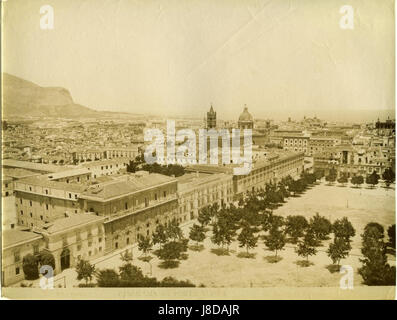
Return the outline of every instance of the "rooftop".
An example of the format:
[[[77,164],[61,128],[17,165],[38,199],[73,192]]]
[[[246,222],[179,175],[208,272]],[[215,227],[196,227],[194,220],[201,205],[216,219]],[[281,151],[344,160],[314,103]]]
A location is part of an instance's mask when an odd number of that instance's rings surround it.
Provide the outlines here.
[[[14,246],[22,244],[25,242],[34,240],[39,239],[43,236],[36,233],[29,231],[25,231],[14,229],[10,229],[8,230],[3,230],[2,235],[3,235],[2,240],[3,238],[2,243],[3,249]]]
[[[37,176],[33,176],[29,177],[19,180],[19,182],[24,183],[31,185],[44,187],[51,188],[68,191],[77,192],[79,193],[83,191],[87,188],[86,186],[82,184],[72,183],[60,182],[56,181],[48,180],[48,177],[45,175],[39,175]]]
[[[70,229],[92,223],[97,222],[104,220],[104,217],[100,217],[92,214],[76,214],[69,217],[61,218],[54,221],[50,223],[45,224],[40,228],[46,233],[52,234]]]
[[[155,173],[151,173],[141,176],[137,176],[132,174],[128,174],[120,177],[114,181],[97,185],[91,187],[82,194],[80,198],[96,198],[100,200],[108,200],[112,198],[118,197],[133,193],[138,192],[142,190],[155,187],[161,184],[174,182],[178,181],[174,178],[159,174]]]
[[[45,172],[57,172],[65,170],[67,170],[67,166],[65,169],[65,167],[48,164],[39,163],[35,163],[27,161],[23,161],[10,159],[4,159],[2,165],[4,167],[22,168],[23,169],[33,170]]]
[[[49,174],[48,177],[51,180],[55,180],[63,178],[77,176],[77,175],[90,174],[90,172],[88,169],[84,168],[79,168],[75,169],[72,169],[60,172]]]

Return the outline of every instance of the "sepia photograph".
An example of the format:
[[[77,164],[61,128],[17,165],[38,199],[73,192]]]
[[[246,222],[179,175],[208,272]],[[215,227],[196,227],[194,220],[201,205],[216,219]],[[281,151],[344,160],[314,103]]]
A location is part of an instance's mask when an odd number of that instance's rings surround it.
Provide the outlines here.
[[[6,0],[2,0],[1,86],[2,180],[1,221],[1,297],[10,300],[92,299],[115,300],[313,300],[395,300],[396,285],[395,94],[395,0]],[[184,316],[239,315],[239,304],[203,305],[199,308],[162,305],[155,314]]]

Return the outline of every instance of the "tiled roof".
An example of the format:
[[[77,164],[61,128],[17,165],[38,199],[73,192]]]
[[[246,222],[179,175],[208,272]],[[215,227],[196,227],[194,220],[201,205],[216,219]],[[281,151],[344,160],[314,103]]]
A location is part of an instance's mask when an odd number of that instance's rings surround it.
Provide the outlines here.
[[[23,231],[14,229],[10,229],[8,230],[4,230],[2,233],[2,242],[3,249],[5,249],[9,247],[21,244],[27,241],[38,239],[40,239],[42,236],[33,232],[29,231]]]

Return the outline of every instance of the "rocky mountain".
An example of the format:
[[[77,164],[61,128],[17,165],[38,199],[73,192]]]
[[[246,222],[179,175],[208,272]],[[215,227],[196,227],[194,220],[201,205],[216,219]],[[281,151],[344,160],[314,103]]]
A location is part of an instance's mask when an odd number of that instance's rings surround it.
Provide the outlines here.
[[[68,118],[91,117],[99,116],[99,112],[84,106],[74,103],[70,93],[67,89],[58,87],[42,87],[33,83],[7,73],[3,73],[3,118],[24,117],[55,117]]]

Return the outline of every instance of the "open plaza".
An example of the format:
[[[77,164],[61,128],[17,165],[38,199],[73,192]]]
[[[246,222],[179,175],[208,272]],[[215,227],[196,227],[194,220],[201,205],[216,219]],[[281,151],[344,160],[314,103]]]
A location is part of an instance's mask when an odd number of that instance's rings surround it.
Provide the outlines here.
[[[244,252],[245,248],[240,248],[237,241],[230,244],[230,255],[217,255],[212,250],[218,248],[210,240],[211,235],[209,231],[204,242],[204,250],[199,252],[188,249],[188,259],[182,260],[178,268],[164,269],[159,267],[160,261],[155,255],[151,254],[152,258],[149,262],[145,262],[138,258],[143,256],[135,245],[116,251],[92,261],[97,270],[106,268],[115,269],[122,265],[119,254],[127,250],[133,250],[133,264],[141,268],[144,273],[160,279],[171,276],[179,280],[189,280],[197,286],[214,287],[270,287],[274,286],[295,287],[339,287],[342,274],[332,271],[329,267],[332,263],[326,252],[330,240],[323,242],[316,255],[309,257],[310,267],[303,267],[298,263],[303,259],[296,254],[294,245],[289,244],[278,254],[283,258],[278,263],[271,263],[268,259],[275,254],[268,250],[262,240],[258,241],[258,247],[249,251],[255,254],[253,258],[244,258],[238,257],[238,252]],[[361,235],[366,224],[370,222],[378,222],[386,228],[395,222],[395,194],[394,185],[387,189],[380,186],[372,189],[367,187],[355,188],[350,186],[342,187],[321,182],[306,191],[298,197],[291,197],[278,209],[274,210],[274,214],[283,216],[294,215],[304,215],[307,219],[318,213],[334,222],[337,218],[348,217],[356,230],[356,235],[352,240],[352,249],[349,256],[341,261],[341,265],[350,265],[354,271],[354,286],[362,286],[362,277],[356,272],[361,265],[359,260],[361,256]],[[74,267],[63,271],[55,277],[55,287],[73,287],[79,285]],[[187,238],[191,225],[196,221],[192,220],[181,226]],[[395,265],[395,256],[389,256],[389,265]],[[39,280],[35,280],[33,286],[39,286]],[[29,285],[29,281],[24,280],[24,284]],[[13,286],[20,286],[19,282]]]

